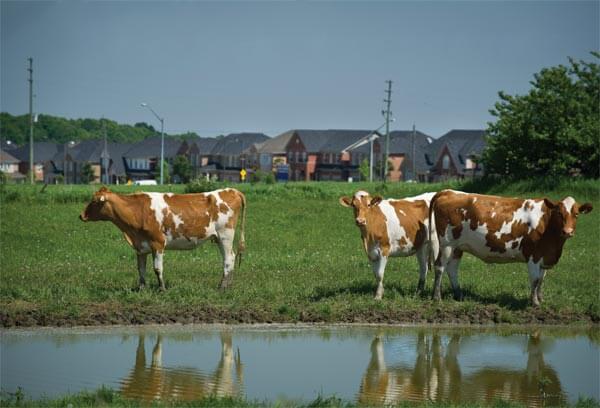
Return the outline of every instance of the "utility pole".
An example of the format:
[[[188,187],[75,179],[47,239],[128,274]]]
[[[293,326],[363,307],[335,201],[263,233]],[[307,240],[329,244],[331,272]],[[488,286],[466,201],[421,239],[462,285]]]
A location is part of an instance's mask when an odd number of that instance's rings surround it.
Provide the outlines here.
[[[35,176],[34,171],[35,168],[34,163],[33,150],[34,152],[33,145],[34,121],[33,114],[33,70],[32,65],[33,59],[28,57],[29,66],[28,70],[29,74],[29,80],[28,78],[29,86],[29,102],[30,136],[29,146],[30,174],[30,183],[34,184],[35,180]]]
[[[392,80],[385,80],[388,86],[386,92],[388,98],[383,100],[386,104],[386,109],[384,112],[386,124],[386,145],[384,166],[382,171],[383,175],[383,181],[386,182],[387,180],[387,171],[389,155],[389,126],[391,111],[390,113],[391,98],[391,94]]]
[[[107,137],[104,117],[102,117],[102,127],[103,131],[104,143],[103,150],[101,156],[101,183],[102,181],[102,167],[104,170],[105,175],[104,182],[106,184],[110,184],[109,179],[108,171],[109,163],[109,156],[107,146]]]
[[[416,172],[416,154],[415,149],[416,135],[416,131],[415,124],[413,123],[412,144],[412,165],[413,181],[417,181]]]

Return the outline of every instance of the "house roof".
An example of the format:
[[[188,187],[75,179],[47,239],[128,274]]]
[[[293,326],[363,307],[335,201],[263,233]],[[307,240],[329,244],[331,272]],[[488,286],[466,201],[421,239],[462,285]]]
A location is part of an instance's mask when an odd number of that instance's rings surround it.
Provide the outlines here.
[[[111,171],[117,176],[126,175],[126,171],[123,160],[123,157],[126,152],[132,148],[133,144],[129,143],[108,143],[108,150],[109,156],[113,163]]]
[[[283,154],[287,145],[291,139],[294,135],[294,131],[292,129],[273,138],[271,138],[261,143],[257,148],[260,153]]]
[[[10,154],[2,150],[0,150],[0,162],[10,164],[17,164],[21,161]]]
[[[485,137],[485,130],[472,130],[456,129],[448,132],[432,143],[427,150],[427,155],[429,163],[433,166],[439,160],[439,156],[446,145],[452,160],[459,167],[458,170],[461,171],[464,167],[467,158],[475,154],[480,154],[486,146]]]
[[[198,147],[200,154],[210,154],[218,142],[219,141],[215,138],[201,138],[199,137],[194,140],[194,142]]]
[[[249,148],[254,144],[264,142],[270,138],[262,133],[233,133],[218,139],[210,154],[217,155],[236,155],[240,154]]]
[[[403,166],[407,169],[412,169],[413,163],[413,131],[411,130],[390,131],[389,153],[394,154],[404,154],[405,158]],[[419,131],[414,131],[415,170],[418,172],[425,172],[430,168],[425,157],[427,150],[434,140],[433,138]]]
[[[141,141],[133,145],[123,156],[127,158],[152,158],[160,156],[161,148],[161,136],[152,136]],[[176,156],[183,142],[182,140],[166,137],[164,139],[164,154],[165,158],[171,158]]]
[[[373,130],[354,130],[332,129],[321,130],[305,129],[292,129],[280,135],[273,139],[274,151],[268,151],[271,153],[278,153],[283,152],[286,144],[294,134],[298,134],[308,153],[339,153],[345,148],[355,142],[371,133]],[[357,152],[364,152],[368,151],[368,144],[353,150]],[[280,140],[275,142],[276,138]]]
[[[6,152],[11,152],[18,148],[19,146],[12,142],[11,141],[2,139],[0,142],[0,150],[2,150]]]
[[[34,162],[37,163],[51,161],[54,156],[57,152],[59,146],[63,145],[51,142],[34,142],[33,146],[34,148]],[[11,153],[14,157],[23,162],[29,162],[29,144],[26,144],[12,151]]]

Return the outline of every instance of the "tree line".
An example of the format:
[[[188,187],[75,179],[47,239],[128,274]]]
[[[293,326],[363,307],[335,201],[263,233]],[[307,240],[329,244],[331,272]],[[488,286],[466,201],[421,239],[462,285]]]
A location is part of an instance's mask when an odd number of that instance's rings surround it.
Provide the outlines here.
[[[66,143],[70,141],[80,141],[103,138],[106,131],[107,140],[112,142],[131,143],[137,142],[160,134],[153,126],[144,122],[139,122],[133,125],[121,124],[109,119],[93,119],[89,118],[79,119],[70,119],[44,114],[40,114],[37,121],[34,125],[34,141],[40,142],[45,141],[59,143]],[[0,115],[0,134],[3,140],[9,140],[18,146],[29,142],[29,115],[12,115],[3,111]],[[179,137],[199,136],[193,132],[179,135],[168,135]]]

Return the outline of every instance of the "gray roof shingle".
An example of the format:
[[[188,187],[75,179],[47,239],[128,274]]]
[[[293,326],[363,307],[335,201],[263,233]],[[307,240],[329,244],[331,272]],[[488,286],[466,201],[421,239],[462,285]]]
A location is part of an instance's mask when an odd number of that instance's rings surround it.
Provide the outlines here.
[[[37,163],[51,161],[56,153],[57,153],[58,149],[62,144],[59,144],[51,142],[34,142],[34,162]],[[23,162],[29,162],[29,144],[26,144],[10,152],[12,155]]]
[[[264,142],[270,138],[262,133],[233,133],[218,139],[210,154],[217,155],[237,155],[249,148],[254,144]]]

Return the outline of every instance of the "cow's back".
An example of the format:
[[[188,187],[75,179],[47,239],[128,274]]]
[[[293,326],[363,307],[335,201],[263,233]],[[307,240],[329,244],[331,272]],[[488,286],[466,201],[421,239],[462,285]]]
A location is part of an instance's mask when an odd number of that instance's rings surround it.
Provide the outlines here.
[[[226,228],[235,228],[243,199],[242,194],[233,189],[223,189],[205,193],[187,194],[157,193],[145,193],[150,199],[150,211],[153,215],[158,231],[164,238],[164,242],[167,249],[191,249],[200,244],[205,240],[217,235],[221,231]]]
[[[437,230],[441,246],[448,245],[470,253],[487,262],[507,262],[524,261],[523,247],[531,244],[532,235],[542,220],[543,214],[542,206],[544,200],[528,200],[495,196],[463,193],[445,189],[434,197],[432,211],[435,216]]]

